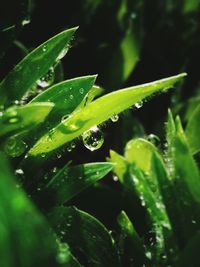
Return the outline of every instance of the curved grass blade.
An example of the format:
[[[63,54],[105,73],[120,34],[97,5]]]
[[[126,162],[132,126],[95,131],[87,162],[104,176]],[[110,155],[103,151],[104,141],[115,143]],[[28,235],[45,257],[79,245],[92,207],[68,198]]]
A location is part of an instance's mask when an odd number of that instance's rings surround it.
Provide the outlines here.
[[[48,217],[49,220],[53,228],[63,241],[67,241],[70,247],[78,249],[78,253],[80,256],[80,252],[84,257],[86,262],[83,263],[84,266],[101,266],[118,267],[119,265],[118,256],[115,249],[112,239],[108,231],[103,224],[99,222],[96,218],[84,212],[73,207],[59,207],[52,210]]]
[[[188,140],[189,146],[192,152],[192,154],[195,154],[199,152],[200,150],[200,140],[199,136],[200,130],[200,104],[199,104],[192,113],[187,125],[186,130],[186,135]]]
[[[54,106],[54,104],[49,102],[41,103],[43,102],[39,103],[34,103],[19,107],[15,106],[9,108],[4,112],[0,118],[0,136],[6,135],[17,132],[20,132],[33,127],[44,121],[44,120],[48,115],[51,111]]]
[[[57,59],[62,50],[66,48],[70,41],[73,35],[77,28],[73,28],[62,32],[50,39],[38,47],[29,54],[18,64],[14,68],[5,78],[0,85],[0,92],[1,96],[0,103],[1,105],[8,104],[8,100],[9,101],[19,100],[36,82],[40,78],[47,73],[49,69]]]
[[[50,228],[50,227],[43,217],[36,209],[20,188],[16,186],[16,182],[9,169],[8,163],[3,154],[0,153],[0,219],[0,252],[1,258],[0,260],[1,266],[12,267],[18,266],[22,267],[47,266],[54,266],[56,267],[63,266],[67,267],[69,262],[75,261],[69,250],[62,251],[65,258],[61,265],[60,258],[60,249],[56,241],[55,235]],[[42,247],[42,253],[38,248]],[[80,266],[79,264],[69,266]]]
[[[105,163],[94,163],[84,164],[76,166],[70,167],[67,165],[62,168],[49,182],[45,187],[44,191],[48,193],[49,192],[53,198],[54,205],[58,205],[68,201],[76,195],[102,178],[112,170],[114,164],[103,162]],[[43,189],[40,193],[43,194]]]
[[[90,128],[103,122],[107,120],[115,114],[117,114],[130,107],[140,101],[151,95],[161,91],[166,90],[172,87],[177,82],[183,78],[187,74],[183,73],[172,77],[141,85],[135,86],[125,89],[120,90],[106,95],[94,101],[88,105],[84,108],[75,112],[67,119],[61,123],[57,126],[53,130],[51,134],[51,138],[49,138],[49,134],[44,135],[35,145],[29,152],[30,156],[35,156],[44,153],[48,153],[56,149],[79,136],[85,131],[89,130]]]

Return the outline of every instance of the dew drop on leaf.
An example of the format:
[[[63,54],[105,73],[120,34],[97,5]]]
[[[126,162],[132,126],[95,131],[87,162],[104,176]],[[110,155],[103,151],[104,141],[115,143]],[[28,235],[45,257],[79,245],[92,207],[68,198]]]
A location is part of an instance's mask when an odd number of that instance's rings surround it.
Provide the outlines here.
[[[84,88],[80,88],[79,91],[80,94],[83,94],[84,92]]]
[[[4,148],[5,151],[9,156],[14,157],[18,157],[22,155],[25,151],[27,147],[27,144],[25,142],[18,138],[14,136],[9,138],[8,138],[5,143]]]
[[[142,107],[143,105],[143,101],[141,101],[136,103],[135,102],[135,107],[138,109]]]
[[[82,136],[83,143],[85,147],[91,151],[97,150],[98,149],[103,145],[104,141],[104,137],[102,132],[96,125],[89,130],[83,133]]]
[[[64,115],[61,119],[61,122],[63,122],[71,116],[67,114],[68,115]]]
[[[42,49],[44,53],[45,52],[47,51],[47,46],[45,44]]]
[[[159,146],[160,141],[159,137],[153,134],[151,134],[147,136],[147,140],[151,142],[152,143],[157,146],[158,144]]]
[[[70,47],[69,46],[68,44],[61,52],[57,58],[56,61],[58,61],[62,59],[67,53]]]
[[[53,84],[53,83],[55,79],[55,74],[54,69],[52,66],[47,73],[42,77],[38,80],[37,81],[37,85],[43,88],[45,88]]]
[[[115,114],[111,117],[111,121],[113,122],[117,122],[119,119],[119,115]]]

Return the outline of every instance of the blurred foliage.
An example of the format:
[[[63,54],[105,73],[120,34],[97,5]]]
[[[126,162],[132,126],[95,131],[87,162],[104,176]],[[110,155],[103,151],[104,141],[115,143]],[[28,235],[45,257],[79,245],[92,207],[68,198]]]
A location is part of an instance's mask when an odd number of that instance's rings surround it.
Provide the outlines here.
[[[0,179],[0,267],[61,266],[96,266],[109,267],[124,266],[147,267],[200,267],[198,251],[200,242],[200,199],[199,154],[200,84],[198,67],[200,56],[200,25],[198,20],[200,13],[200,0],[163,1],[99,0],[52,1],[26,0],[12,1],[8,0],[0,2],[0,104]],[[176,88],[147,102],[145,98],[157,92],[171,88],[178,81]],[[104,162],[110,151],[109,162]],[[77,31],[75,40],[72,36]],[[166,127],[162,126],[167,119]],[[182,80],[187,72],[187,78]]]

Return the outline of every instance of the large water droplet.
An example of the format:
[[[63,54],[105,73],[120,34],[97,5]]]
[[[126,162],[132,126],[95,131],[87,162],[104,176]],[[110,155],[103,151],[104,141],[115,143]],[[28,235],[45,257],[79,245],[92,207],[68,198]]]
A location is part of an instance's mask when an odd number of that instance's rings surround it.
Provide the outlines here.
[[[84,146],[90,150],[91,151],[97,150],[98,149],[103,145],[104,141],[104,137],[102,132],[96,125],[89,130],[83,133],[82,138]]]
[[[43,88],[45,88],[53,84],[53,83],[55,79],[55,74],[54,69],[52,66],[47,73],[42,77],[38,80],[37,81],[37,85]]]
[[[61,52],[57,58],[56,61],[58,61],[62,59],[67,53],[70,47],[69,46],[68,44]]]
[[[156,146],[158,146],[160,144],[160,140],[159,137],[153,134],[151,134],[147,136],[147,140],[154,144]]]
[[[117,122],[119,119],[119,115],[117,114],[115,114],[110,118],[112,122]]]
[[[7,154],[12,157],[18,157],[22,155],[25,151],[27,147],[27,144],[25,142],[18,138],[14,136],[15,137],[11,137],[7,139],[5,145],[4,144],[4,149]]]

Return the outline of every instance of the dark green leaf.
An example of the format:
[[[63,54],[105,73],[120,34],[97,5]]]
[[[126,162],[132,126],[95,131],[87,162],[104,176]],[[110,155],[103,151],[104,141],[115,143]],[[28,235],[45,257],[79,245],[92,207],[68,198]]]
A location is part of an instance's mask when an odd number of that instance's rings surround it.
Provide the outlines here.
[[[13,69],[0,84],[0,91],[1,95],[0,104],[8,104],[9,101],[19,100],[36,82],[40,78],[47,73],[49,69],[57,59],[62,50],[66,48],[70,41],[73,35],[77,28],[73,28],[68,30],[64,31],[50,39],[44,43],[34,50],[29,54],[17,65]]]
[[[76,195],[102,178],[113,168],[113,164],[104,162],[106,163],[94,163],[84,164],[76,166],[70,167],[67,165],[60,170],[50,181],[46,186],[45,190],[51,192],[54,199],[54,205],[62,204],[67,201],[68,201]]]
[[[51,224],[57,234],[61,239],[65,241],[74,249],[76,249],[78,255],[81,255],[85,259],[83,263],[84,266],[94,266],[115,267],[119,266],[118,256],[115,250],[114,244],[112,239],[108,231],[103,224],[102,224],[96,219],[90,215],[73,207],[59,207],[52,210],[48,217]]]

